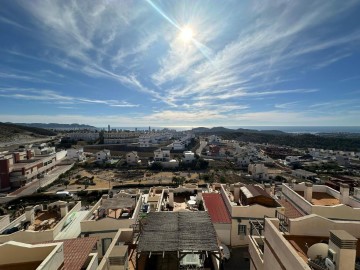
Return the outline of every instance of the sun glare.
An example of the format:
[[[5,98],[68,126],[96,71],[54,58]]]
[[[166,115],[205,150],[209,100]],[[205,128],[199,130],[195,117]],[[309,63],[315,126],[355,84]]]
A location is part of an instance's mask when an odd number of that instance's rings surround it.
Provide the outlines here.
[[[189,27],[188,26],[184,28],[181,31],[180,38],[185,42],[190,42],[192,39],[194,34],[193,30]]]

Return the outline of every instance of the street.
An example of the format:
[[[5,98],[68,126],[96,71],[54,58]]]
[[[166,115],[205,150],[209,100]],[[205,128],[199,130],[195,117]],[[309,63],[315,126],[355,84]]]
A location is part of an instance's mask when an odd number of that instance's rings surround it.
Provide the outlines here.
[[[200,156],[201,156],[201,153],[203,149],[207,144],[207,142],[205,141],[200,141],[200,145],[198,149],[196,150],[196,154]]]

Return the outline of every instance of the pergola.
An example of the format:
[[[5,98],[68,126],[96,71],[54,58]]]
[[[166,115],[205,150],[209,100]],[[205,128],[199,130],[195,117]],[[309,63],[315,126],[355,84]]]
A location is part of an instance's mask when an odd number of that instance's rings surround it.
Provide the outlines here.
[[[176,263],[178,268],[182,259],[189,254],[203,254],[207,258],[213,256],[220,260],[220,251],[218,246],[216,233],[210,218],[207,212],[150,212],[144,222],[143,222],[137,247],[136,262],[136,268],[139,270],[144,268],[139,267],[139,261],[140,257],[150,258],[155,255],[159,255],[163,258],[167,257],[171,257],[172,263]]]
[[[129,196],[123,196],[119,195],[117,196],[112,197],[114,198],[103,199],[101,204],[97,211],[98,211],[98,217],[99,215],[100,217],[99,213],[104,210],[107,214],[108,215],[109,214],[109,210],[113,210],[115,211],[119,209],[122,209],[127,208],[131,210],[135,209],[136,199]],[[115,218],[117,218],[116,215]]]

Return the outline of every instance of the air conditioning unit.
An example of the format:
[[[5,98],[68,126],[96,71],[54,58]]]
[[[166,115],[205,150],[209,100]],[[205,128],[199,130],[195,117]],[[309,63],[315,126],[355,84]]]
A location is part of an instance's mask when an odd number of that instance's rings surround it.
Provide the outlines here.
[[[335,260],[336,252],[334,250],[330,249],[328,251],[328,256],[327,256],[330,260],[334,262]]]
[[[328,270],[335,270],[335,265],[333,261],[329,258],[326,258],[325,260],[325,264]]]

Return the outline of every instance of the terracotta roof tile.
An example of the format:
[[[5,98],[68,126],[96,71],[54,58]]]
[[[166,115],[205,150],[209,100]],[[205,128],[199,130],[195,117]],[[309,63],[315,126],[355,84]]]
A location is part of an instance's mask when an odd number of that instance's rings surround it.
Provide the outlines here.
[[[81,270],[82,266],[83,266],[96,243],[98,238],[90,237],[84,238],[78,238],[66,240],[54,241],[46,242],[48,243],[59,242],[63,242],[64,252],[64,265],[62,270]]]
[[[203,193],[203,197],[205,204],[210,216],[213,223],[231,223],[231,217],[225,204],[220,194],[216,193]]]

